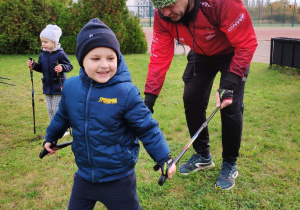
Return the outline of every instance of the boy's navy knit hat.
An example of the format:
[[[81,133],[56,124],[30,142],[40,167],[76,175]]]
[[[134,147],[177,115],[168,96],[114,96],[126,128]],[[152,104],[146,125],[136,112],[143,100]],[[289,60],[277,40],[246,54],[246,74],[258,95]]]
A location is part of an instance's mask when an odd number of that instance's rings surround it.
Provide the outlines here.
[[[95,18],[91,20],[82,28],[77,37],[77,44],[76,53],[75,53],[80,66],[83,67],[83,60],[86,55],[87,54],[93,49],[99,47],[105,47],[113,49],[115,52],[119,62],[120,56],[120,44],[112,30],[97,18]]]

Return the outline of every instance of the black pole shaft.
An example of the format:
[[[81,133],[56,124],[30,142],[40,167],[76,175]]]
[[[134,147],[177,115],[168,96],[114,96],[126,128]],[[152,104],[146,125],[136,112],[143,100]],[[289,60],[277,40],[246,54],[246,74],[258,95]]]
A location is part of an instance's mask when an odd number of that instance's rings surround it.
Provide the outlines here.
[[[5,79],[10,80],[10,78],[0,77],[0,79]]]
[[[192,138],[188,144],[189,145],[186,145],[179,155],[174,159],[174,164],[177,164],[181,158],[188,149],[191,146],[198,136],[202,131],[206,126],[207,128],[208,123],[219,109],[221,107],[217,107],[214,111],[208,118],[201,126],[194,136]]]
[[[0,83],[7,84],[7,85],[16,86],[16,85],[4,82],[1,82],[0,80]]]
[[[197,132],[194,135],[189,142],[180,153],[174,160],[173,162],[176,166],[177,164],[181,158],[192,144],[196,139],[201,132],[206,126],[207,128],[208,123],[219,109],[220,109],[220,106],[219,105],[214,111],[201,126]],[[161,175],[161,177],[159,179],[158,183],[161,187],[163,185],[167,177],[166,175]]]
[[[32,89],[31,93],[32,91],[32,100],[33,116],[34,130],[34,134],[36,134],[35,118],[35,107],[34,98],[34,94],[33,79],[33,70],[31,65],[30,67],[30,71],[31,79]],[[32,60],[31,56],[29,59],[32,61]]]

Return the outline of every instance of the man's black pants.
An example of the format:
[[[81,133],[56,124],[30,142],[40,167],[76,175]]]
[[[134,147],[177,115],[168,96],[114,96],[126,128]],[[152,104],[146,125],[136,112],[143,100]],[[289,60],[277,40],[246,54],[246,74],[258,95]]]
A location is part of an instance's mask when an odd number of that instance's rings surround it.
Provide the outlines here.
[[[191,137],[194,135],[206,119],[206,111],[215,77],[218,72],[221,72],[220,85],[224,81],[229,69],[232,58],[235,53],[232,53],[220,56],[207,56],[195,54],[195,65],[193,53],[191,50],[188,56],[188,62],[183,76],[183,80],[185,84],[183,99],[187,123]],[[249,67],[244,77],[239,82],[233,91],[233,103],[221,110],[222,134],[222,141],[223,151],[222,153],[223,161],[230,162],[236,162],[239,152],[241,141],[243,122],[243,114],[244,106],[243,101],[245,84],[249,71]],[[209,135],[207,126],[200,134],[193,144],[195,151],[205,157],[209,155]],[[214,87],[217,89],[220,87]]]

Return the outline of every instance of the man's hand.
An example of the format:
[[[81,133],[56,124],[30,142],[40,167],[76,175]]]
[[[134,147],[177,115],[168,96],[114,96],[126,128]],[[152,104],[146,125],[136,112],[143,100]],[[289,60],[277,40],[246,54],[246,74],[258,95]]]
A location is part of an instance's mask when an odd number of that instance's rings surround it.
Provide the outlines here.
[[[218,89],[218,91],[216,93],[216,106],[219,107],[220,105],[220,109],[222,109],[231,104],[232,104],[233,96],[233,92],[232,90],[224,89]]]
[[[153,108],[157,97],[156,95],[150,94],[145,93],[145,98],[144,102],[145,104],[152,113],[153,115],[154,111]]]
[[[153,115],[154,111],[153,108],[154,104],[148,101],[144,101],[145,104],[151,112]]]

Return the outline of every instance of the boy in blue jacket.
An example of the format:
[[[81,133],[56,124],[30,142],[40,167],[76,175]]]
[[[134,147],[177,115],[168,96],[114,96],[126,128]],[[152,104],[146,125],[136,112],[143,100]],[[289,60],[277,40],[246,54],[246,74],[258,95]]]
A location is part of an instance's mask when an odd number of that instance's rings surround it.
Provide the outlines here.
[[[138,139],[140,139],[150,156],[170,179],[176,171],[176,165],[170,161],[170,149],[156,120],[152,119],[152,114],[145,105],[137,87],[132,82],[128,68],[120,51],[120,45],[113,31],[98,19],[91,19],[82,29],[78,35],[77,42],[76,56],[81,68],[78,76],[72,77],[65,81],[59,109],[47,129],[44,145],[45,149],[51,154],[56,153],[49,147],[58,141],[70,125],[73,129],[73,139],[72,148],[78,168],[74,181],[72,192],[68,208],[72,210],[77,209],[93,209],[97,201],[101,202],[109,209],[141,209],[137,196],[136,185],[136,177],[134,169],[139,153],[139,144]],[[163,169],[166,162],[168,170]]]

